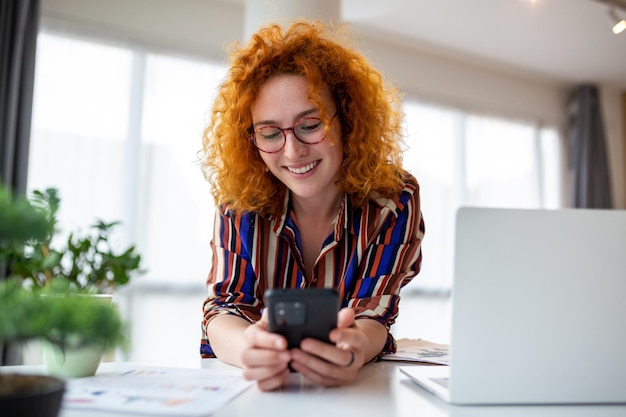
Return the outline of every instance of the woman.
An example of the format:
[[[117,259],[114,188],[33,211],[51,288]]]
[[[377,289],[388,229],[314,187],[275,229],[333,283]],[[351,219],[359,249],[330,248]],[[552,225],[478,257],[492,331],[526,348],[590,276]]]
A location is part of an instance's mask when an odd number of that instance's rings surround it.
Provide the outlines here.
[[[396,348],[389,330],[398,315],[399,290],[419,272],[424,227],[420,212],[419,189],[416,180],[401,167],[401,104],[396,90],[385,86],[379,73],[355,50],[346,46],[321,23],[296,22],[285,30],[275,24],[259,30],[247,45],[233,51],[229,73],[220,87],[203,141],[203,168],[219,208],[212,241],[212,266],[207,280],[208,296],[204,303],[202,354],[243,368],[243,377],[255,381],[261,390],[273,390],[285,384],[291,368],[313,382],[329,387],[350,383],[363,365]],[[337,327],[330,334],[331,343],[306,338],[298,348],[288,350],[285,337],[268,332],[263,297],[268,288],[302,288],[331,287],[339,291],[342,304]]]

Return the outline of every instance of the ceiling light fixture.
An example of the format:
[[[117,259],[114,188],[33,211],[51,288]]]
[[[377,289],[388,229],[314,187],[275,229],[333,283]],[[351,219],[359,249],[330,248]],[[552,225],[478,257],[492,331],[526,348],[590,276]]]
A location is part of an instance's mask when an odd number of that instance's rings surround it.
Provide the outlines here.
[[[595,0],[596,2],[605,4],[609,7],[608,13],[610,17],[612,26],[612,30],[614,34],[619,34],[626,30],[626,20],[619,16],[624,16],[626,13],[626,0]]]
[[[618,34],[622,32],[626,29],[626,20],[620,18],[617,14],[613,6],[609,9],[609,14],[611,17],[613,22],[616,22],[613,27],[612,30],[614,34]]]

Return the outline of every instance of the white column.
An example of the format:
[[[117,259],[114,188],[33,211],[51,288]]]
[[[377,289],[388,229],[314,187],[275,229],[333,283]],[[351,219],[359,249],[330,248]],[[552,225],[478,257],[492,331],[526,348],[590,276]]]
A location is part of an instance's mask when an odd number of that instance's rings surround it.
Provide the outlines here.
[[[331,23],[338,24],[340,20],[341,8],[341,0],[245,0],[244,29],[244,40],[248,40],[252,34],[256,32],[258,28],[270,23],[277,23],[286,25],[295,20],[302,18],[310,20],[319,20],[325,23]]]

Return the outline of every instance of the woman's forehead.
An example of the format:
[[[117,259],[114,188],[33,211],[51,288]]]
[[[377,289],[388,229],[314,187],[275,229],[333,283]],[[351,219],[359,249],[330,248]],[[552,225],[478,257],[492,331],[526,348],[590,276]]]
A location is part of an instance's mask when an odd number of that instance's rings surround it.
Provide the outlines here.
[[[302,75],[288,74],[279,74],[268,79],[261,87],[252,105],[251,112],[255,124],[261,120],[267,119],[270,121],[281,119],[285,116],[294,118],[310,115],[311,111],[332,111],[333,103],[328,87],[323,85],[319,93],[319,103],[315,99],[310,97],[310,89],[311,85],[307,78]]]

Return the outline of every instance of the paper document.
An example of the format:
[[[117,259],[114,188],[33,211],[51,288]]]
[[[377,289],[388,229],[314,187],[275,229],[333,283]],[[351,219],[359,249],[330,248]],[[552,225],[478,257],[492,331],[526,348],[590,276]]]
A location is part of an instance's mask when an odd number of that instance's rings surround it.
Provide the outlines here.
[[[419,339],[399,339],[397,342],[397,353],[388,354],[382,355],[382,360],[429,364],[442,365],[449,365],[448,345],[435,343]]]
[[[68,380],[62,407],[69,409],[99,410],[160,416],[208,416],[224,405],[254,383],[244,380],[239,370],[186,369],[182,368],[144,367],[130,366],[115,372],[107,372],[91,377]]]

